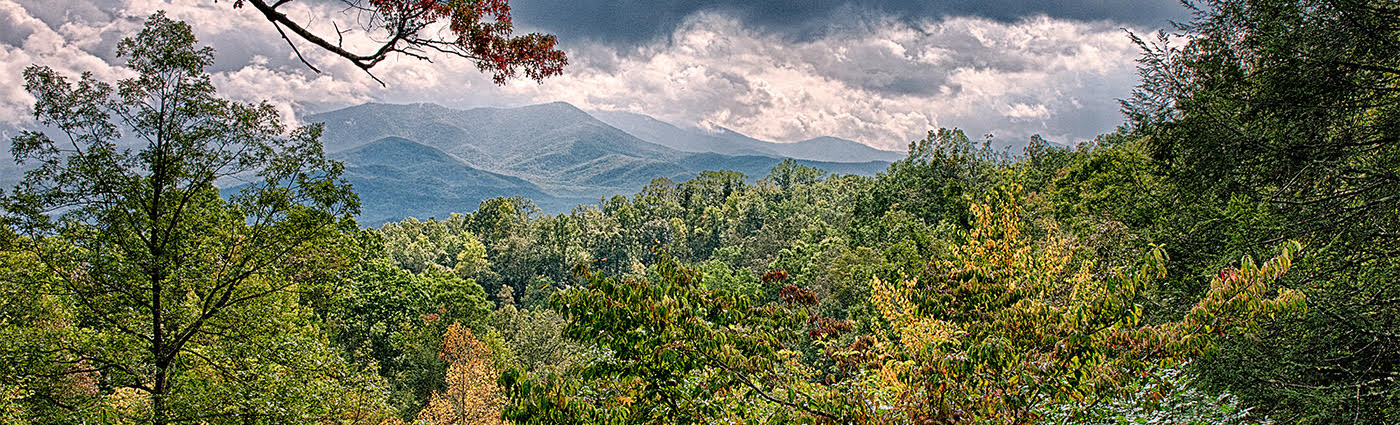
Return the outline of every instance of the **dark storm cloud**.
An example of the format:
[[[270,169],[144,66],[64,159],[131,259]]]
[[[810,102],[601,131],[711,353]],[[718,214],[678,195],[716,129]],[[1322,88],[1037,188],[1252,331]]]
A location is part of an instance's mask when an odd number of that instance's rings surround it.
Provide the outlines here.
[[[513,14],[520,25],[548,30],[561,36],[566,44],[573,40],[581,39],[620,44],[636,44],[667,36],[690,15],[699,12],[718,12],[732,15],[751,25],[795,39],[809,39],[836,28],[860,24],[862,17],[878,15],[913,21],[950,16],[974,16],[1009,22],[1036,15],[1084,21],[1110,21],[1133,26],[1155,28],[1165,27],[1169,20],[1179,20],[1187,17],[1187,10],[1176,0],[873,0],[854,2],[843,0],[622,0],[517,0],[512,2]]]
[[[82,50],[106,60],[115,59],[117,42],[132,25],[124,26],[110,24],[121,19],[121,12],[125,6],[121,0],[16,0],[30,15],[52,28],[59,28],[68,23],[88,24],[95,31],[82,35],[87,39],[79,46]],[[29,29],[5,22],[0,17],[0,25],[9,29],[0,29],[0,43],[18,45],[32,33]]]
[[[34,17],[53,27],[57,27],[68,22],[76,22],[98,23],[112,20],[125,7],[121,0],[16,0]]]
[[[622,110],[650,114],[683,126],[722,127],[775,141],[794,141],[821,136],[838,136],[885,148],[900,148],[935,127],[960,127],[975,135],[994,133],[999,141],[1019,141],[1038,133],[1054,141],[1077,142],[1113,128],[1121,119],[1115,99],[1126,96],[1136,80],[1133,63],[1139,53],[1123,32],[1124,27],[1140,33],[1162,27],[1175,9],[1171,0],[1125,6],[1126,2],[935,2],[752,1],[714,0],[702,3],[670,1],[512,0],[521,29],[559,34],[572,62],[565,74],[539,84],[524,80],[498,87],[469,62],[444,58],[430,62],[399,57],[375,69],[388,85],[381,86],[348,63],[318,49],[307,50],[308,59],[326,71],[317,75],[299,62],[271,25],[253,10],[233,10],[229,1],[193,0],[0,0],[0,125],[27,123],[33,99],[23,90],[22,69],[32,63],[47,64],[69,75],[90,71],[106,82],[130,75],[113,54],[115,41],[138,30],[143,19],[157,9],[193,25],[200,41],[218,50],[211,78],[222,94],[240,102],[269,101],[292,123],[296,114],[370,101],[399,103],[434,102],[460,108],[566,101],[585,109]],[[354,24],[336,0],[298,0],[293,17],[329,34],[333,22]]]

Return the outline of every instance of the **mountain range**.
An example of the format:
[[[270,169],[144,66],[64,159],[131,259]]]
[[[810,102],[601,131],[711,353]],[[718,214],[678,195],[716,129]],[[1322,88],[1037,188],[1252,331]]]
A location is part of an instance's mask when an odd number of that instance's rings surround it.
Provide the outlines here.
[[[684,129],[646,115],[620,111],[592,111],[592,115],[598,119],[643,140],[685,152],[706,152],[730,155],[756,155],[830,162],[898,161],[907,155],[903,152],[880,150],[854,141],[832,137],[820,137],[792,143],[776,143],[755,139],[723,127],[708,131],[693,127]]]
[[[729,130],[716,133],[680,128],[644,115],[618,112],[586,112],[566,103],[558,102],[514,108],[484,108],[458,110],[432,104],[401,105],[370,103],[308,116],[303,121],[324,123],[323,144],[330,157],[345,162],[345,176],[360,194],[362,206],[361,224],[375,225],[408,217],[444,217],[453,212],[473,211],[481,200],[499,196],[525,196],[546,212],[563,212],[579,204],[593,203],[606,196],[633,193],[657,177],[680,182],[706,170],[735,170],[755,180],[788,157],[801,164],[839,174],[873,175],[904,155],[894,152],[877,150],[850,140],[823,138],[788,144],[760,141]]]

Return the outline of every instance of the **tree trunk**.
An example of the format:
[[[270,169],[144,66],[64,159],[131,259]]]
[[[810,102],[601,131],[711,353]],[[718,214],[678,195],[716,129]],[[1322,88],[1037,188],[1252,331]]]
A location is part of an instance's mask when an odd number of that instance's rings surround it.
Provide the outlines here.
[[[168,365],[163,362],[157,362],[156,369],[151,395],[152,405],[152,423],[155,425],[165,425],[168,421],[166,410],[165,399],[167,392],[167,375]]]
[[[168,385],[167,381],[170,364],[165,355],[166,349],[162,324],[161,281],[158,273],[153,273],[157,276],[153,279],[152,290],[152,326],[153,330],[151,352],[155,368],[151,390],[152,414],[152,423],[156,425],[163,425],[168,422],[165,400],[168,390]]]

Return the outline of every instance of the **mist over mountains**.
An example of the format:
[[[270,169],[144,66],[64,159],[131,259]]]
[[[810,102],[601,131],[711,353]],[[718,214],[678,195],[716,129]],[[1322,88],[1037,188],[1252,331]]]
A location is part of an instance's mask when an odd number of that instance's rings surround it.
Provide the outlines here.
[[[609,196],[634,193],[657,177],[683,181],[707,170],[742,171],[750,180],[759,178],[788,157],[801,164],[839,174],[874,175],[904,154],[878,150],[853,141],[834,138],[820,138],[789,144],[761,141],[727,130],[717,133],[680,128],[644,115],[621,112],[586,112],[566,103],[559,102],[514,108],[484,108],[457,110],[433,104],[396,105],[371,103],[313,115],[304,120],[326,124],[322,140],[330,157],[345,162],[345,175],[362,198],[361,224],[375,225],[408,217],[444,217],[451,213],[474,211],[481,200],[501,196],[521,196],[531,199],[546,213],[562,212]]]
[[[793,143],[778,143],[759,140],[722,127],[716,132],[710,132],[697,128],[681,128],[646,115],[617,111],[593,111],[592,115],[602,121],[646,141],[686,152],[709,152],[730,155],[757,155],[830,162],[896,161],[905,157],[905,152],[880,150],[854,141],[832,137],[820,137]]]

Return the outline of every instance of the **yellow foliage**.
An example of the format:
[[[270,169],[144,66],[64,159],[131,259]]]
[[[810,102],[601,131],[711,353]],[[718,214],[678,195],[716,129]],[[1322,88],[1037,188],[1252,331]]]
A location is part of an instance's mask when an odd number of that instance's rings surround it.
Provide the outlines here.
[[[896,329],[900,337],[900,341],[915,352],[920,352],[929,347],[954,341],[962,332],[956,324],[919,314],[918,307],[910,298],[916,282],[911,280],[902,281],[899,287],[876,278],[872,281],[872,295],[874,302],[882,317]]]
[[[496,382],[498,373],[493,364],[489,348],[475,337],[469,329],[455,322],[445,333],[441,358],[449,364],[446,374],[446,390],[433,394],[427,407],[420,411],[414,423],[426,425],[467,424],[502,424],[501,413],[503,398]]]
[[[1217,337],[1251,331],[1258,318],[1301,306],[1301,294],[1286,290],[1269,300],[1270,285],[1287,270],[1295,244],[1261,267],[1246,258],[1242,267],[1222,272],[1220,280],[1181,321],[1154,326],[1140,325],[1140,295],[1146,284],[1164,274],[1165,255],[1155,249],[1135,268],[1121,268],[1096,277],[1095,258],[1077,251],[1075,240],[1060,233],[1052,220],[1031,221],[1023,211],[1018,188],[1012,188],[971,207],[973,220],[961,243],[936,254],[929,262],[930,279],[893,283],[875,279],[871,286],[872,303],[890,328],[874,346],[880,360],[862,382],[862,393],[872,396],[870,410],[897,421],[944,423],[971,420],[988,423],[1022,423],[1036,420],[1043,405],[1086,402],[1119,391],[1155,358],[1188,358],[1202,354]]]

